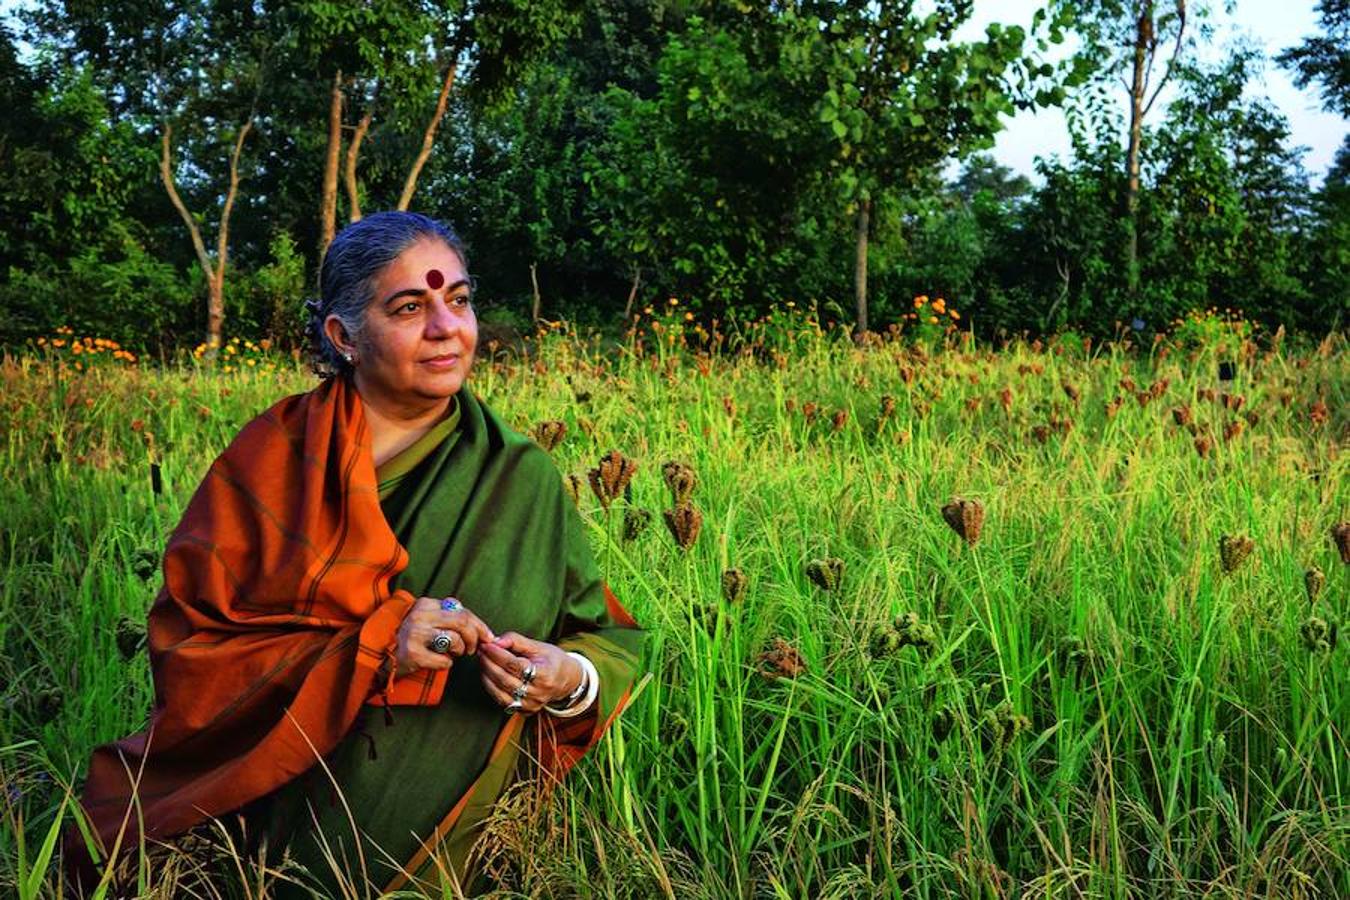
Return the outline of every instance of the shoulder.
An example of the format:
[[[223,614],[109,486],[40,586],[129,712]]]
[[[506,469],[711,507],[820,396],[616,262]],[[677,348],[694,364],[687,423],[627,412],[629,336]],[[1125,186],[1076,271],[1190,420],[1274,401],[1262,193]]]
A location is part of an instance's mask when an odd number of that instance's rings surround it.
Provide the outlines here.
[[[311,390],[282,398],[247,422],[239,431],[220,457],[249,457],[287,447],[302,454],[310,415],[316,406],[331,402],[330,386],[326,382]]]
[[[530,438],[513,428],[490,404],[465,390],[466,400],[478,407],[490,443],[503,460],[507,460],[514,475],[520,477],[541,489],[562,495],[562,475],[551,455]]]

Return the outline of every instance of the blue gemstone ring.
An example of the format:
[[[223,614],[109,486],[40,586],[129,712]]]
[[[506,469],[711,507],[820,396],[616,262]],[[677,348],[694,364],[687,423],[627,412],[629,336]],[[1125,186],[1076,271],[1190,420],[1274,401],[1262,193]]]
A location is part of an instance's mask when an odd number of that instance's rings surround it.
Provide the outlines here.
[[[458,611],[463,609],[462,605],[456,598],[445,598],[441,600],[441,609],[445,611]]]

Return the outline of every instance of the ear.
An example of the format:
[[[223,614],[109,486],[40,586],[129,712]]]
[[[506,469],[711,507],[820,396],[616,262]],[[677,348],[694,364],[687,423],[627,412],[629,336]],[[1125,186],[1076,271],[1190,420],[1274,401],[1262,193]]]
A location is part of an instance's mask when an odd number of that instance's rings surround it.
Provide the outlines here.
[[[351,340],[344,325],[336,315],[328,315],[323,324],[323,329],[326,336],[340,353],[350,353],[355,352],[355,345]]]

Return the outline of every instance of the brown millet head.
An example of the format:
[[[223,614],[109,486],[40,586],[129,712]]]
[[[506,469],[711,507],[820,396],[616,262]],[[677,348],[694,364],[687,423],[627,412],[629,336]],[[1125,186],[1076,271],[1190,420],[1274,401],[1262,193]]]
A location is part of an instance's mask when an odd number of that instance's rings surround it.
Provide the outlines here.
[[[1182,406],[1173,407],[1171,411],[1174,422],[1179,427],[1185,427],[1192,422],[1193,414],[1189,405],[1180,405]]]
[[[1061,386],[1067,397],[1076,405],[1080,402],[1081,395],[1080,391],[1072,382],[1064,381]]]
[[[691,503],[671,510],[664,511],[663,516],[668,529],[678,546],[683,550],[688,550],[695,542],[701,529],[702,523],[702,515]]]
[[[955,497],[941,509],[944,519],[951,528],[970,545],[975,545],[980,537],[985,516],[983,505],[979,500]]]
[[[829,557],[822,559],[813,559],[807,562],[805,570],[807,576],[820,590],[831,591],[836,590],[841,583],[844,565],[842,559],[834,557]]]
[[[880,419],[884,421],[894,414],[896,407],[896,402],[894,397],[890,395],[882,395],[880,402],[881,406],[880,415]]]
[[[730,568],[723,572],[721,578],[721,584],[723,596],[727,603],[734,606],[741,603],[748,589],[748,577],[738,568]]]
[[[556,420],[547,420],[535,424],[530,431],[530,437],[545,450],[552,451],[560,444],[566,432],[566,426],[564,422]]]
[[[604,509],[608,510],[610,504],[622,494],[634,475],[637,467],[636,463],[616,450],[611,450],[600,458],[598,466],[588,472],[590,485]]]
[[[665,463],[662,468],[662,476],[672,496],[672,505],[677,508],[684,506],[689,502],[697,482],[695,470],[690,466],[684,463],[672,460]]]
[[[585,483],[581,476],[575,473],[570,473],[563,476],[563,483],[564,491],[576,506],[580,507],[580,499],[583,487]]]
[[[1310,604],[1316,601],[1326,583],[1326,577],[1323,571],[1318,567],[1314,565],[1307,570],[1304,575],[1304,581],[1305,589]]]
[[[1207,435],[1198,435],[1194,440],[1194,446],[1197,453],[1201,458],[1207,458],[1213,447],[1213,440]]]
[[[846,424],[849,416],[848,410],[842,408],[835,411],[832,417],[832,427],[835,432],[841,431]]]
[[[1223,434],[1226,442],[1230,442],[1240,437],[1243,432],[1246,423],[1240,419],[1236,419],[1226,425]]]
[[[1332,539],[1338,550],[1343,563],[1350,564],[1350,521],[1335,524],[1330,531]]]
[[[1223,535],[1220,540],[1219,545],[1221,566],[1225,573],[1230,573],[1236,570],[1250,555],[1254,549],[1254,541],[1245,535]]]
[[[775,637],[767,648],[757,658],[763,675],[771,679],[781,677],[794,678],[806,672],[807,668],[804,658],[794,646],[782,637]]]

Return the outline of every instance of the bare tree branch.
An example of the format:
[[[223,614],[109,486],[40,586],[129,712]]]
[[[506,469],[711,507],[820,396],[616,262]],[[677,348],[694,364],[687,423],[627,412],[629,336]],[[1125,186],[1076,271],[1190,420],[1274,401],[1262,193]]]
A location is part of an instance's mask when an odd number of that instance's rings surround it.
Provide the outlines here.
[[[209,279],[213,279],[213,268],[199,229],[176,189],[171,165],[171,142],[172,126],[166,123],[162,137],[162,151],[160,163],[160,172],[162,181],[173,205],[183,220],[189,231],[191,239],[204,275]]]
[[[349,221],[355,223],[362,218],[359,196],[359,186],[357,176],[357,163],[360,146],[371,125],[373,116],[373,108],[368,108],[355,129],[347,149],[344,170],[344,180],[349,203]]]
[[[418,177],[432,150],[436,133],[447,107],[449,94],[453,86],[457,70],[457,63],[453,62],[448,67],[440,92],[434,114],[428,124],[424,136],[422,146],[409,171],[397,208],[401,211],[407,211],[415,191]]]

